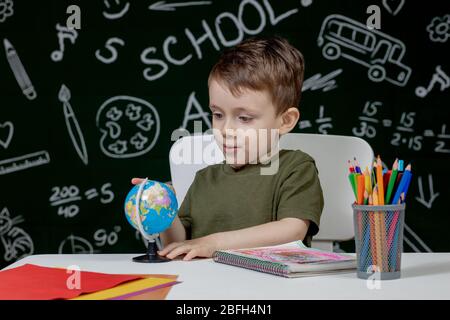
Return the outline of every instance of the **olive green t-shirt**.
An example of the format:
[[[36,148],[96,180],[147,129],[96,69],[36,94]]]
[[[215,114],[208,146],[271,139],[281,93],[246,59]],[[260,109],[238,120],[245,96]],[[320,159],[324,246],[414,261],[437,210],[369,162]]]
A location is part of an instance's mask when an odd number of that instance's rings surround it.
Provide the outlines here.
[[[280,150],[278,155],[279,159],[278,170],[274,175],[261,175],[261,168],[269,168],[271,164],[248,164],[241,168],[236,169],[225,163],[211,165],[198,171],[180,207],[178,214],[180,219],[186,230],[188,239],[194,239],[214,233],[241,229],[279,220],[290,217],[310,220],[310,225],[304,241],[309,246],[311,239],[319,230],[320,219],[324,203],[322,191],[315,162],[309,155],[299,150]]]

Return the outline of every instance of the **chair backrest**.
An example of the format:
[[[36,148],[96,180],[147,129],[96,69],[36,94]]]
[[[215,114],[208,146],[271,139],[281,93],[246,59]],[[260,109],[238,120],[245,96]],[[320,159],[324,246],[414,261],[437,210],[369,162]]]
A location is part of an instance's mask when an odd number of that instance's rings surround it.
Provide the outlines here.
[[[320,230],[318,234],[314,236],[314,240],[330,240],[339,241],[348,240],[354,237],[352,204],[354,200],[354,195],[348,179],[348,165],[347,161],[356,157],[361,168],[370,167],[373,161],[373,152],[369,144],[362,139],[351,136],[344,136],[313,134],[289,133],[280,137],[280,149],[301,150],[314,157],[319,173],[319,177],[323,191],[325,204],[321,219]],[[180,206],[193,180],[197,171],[209,165],[222,162],[224,158],[212,135],[194,135],[181,138],[174,143],[170,151],[170,167],[173,186],[176,191],[177,201]]]

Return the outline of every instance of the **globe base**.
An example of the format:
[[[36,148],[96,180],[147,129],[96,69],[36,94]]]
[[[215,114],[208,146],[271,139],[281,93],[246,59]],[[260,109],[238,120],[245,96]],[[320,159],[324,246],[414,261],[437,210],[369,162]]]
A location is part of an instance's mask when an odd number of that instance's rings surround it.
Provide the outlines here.
[[[132,258],[133,263],[134,262],[143,263],[153,263],[168,262],[172,260],[158,254],[157,253],[157,246],[155,241],[148,243],[147,254]]]

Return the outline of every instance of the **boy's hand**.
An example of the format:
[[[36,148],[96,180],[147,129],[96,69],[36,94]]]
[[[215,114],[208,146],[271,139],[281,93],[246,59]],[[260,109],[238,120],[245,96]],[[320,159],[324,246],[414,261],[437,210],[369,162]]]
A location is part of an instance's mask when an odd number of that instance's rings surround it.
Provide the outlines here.
[[[145,179],[141,178],[132,178],[131,182],[133,185],[137,185],[143,182]]]
[[[175,242],[171,243],[166,247],[162,250],[157,253],[168,258],[173,259],[178,256],[182,254],[186,254],[183,260],[186,261],[190,260],[195,257],[202,257],[211,258],[214,252],[218,250],[216,242],[213,237],[208,236],[192,240],[187,240],[183,242]]]

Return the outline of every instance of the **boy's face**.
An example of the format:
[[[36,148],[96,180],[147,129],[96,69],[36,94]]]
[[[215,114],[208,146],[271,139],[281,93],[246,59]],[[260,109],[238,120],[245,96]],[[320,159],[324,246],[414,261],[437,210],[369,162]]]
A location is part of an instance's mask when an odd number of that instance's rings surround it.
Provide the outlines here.
[[[211,78],[209,85],[209,91],[210,107],[212,115],[212,124],[215,138],[225,157],[226,162],[236,168],[240,167],[248,163],[255,163],[270,152],[277,145],[280,126],[282,125],[281,115],[276,116],[276,109],[266,91],[256,91],[244,89],[238,97],[233,96],[233,95],[224,84]]]

